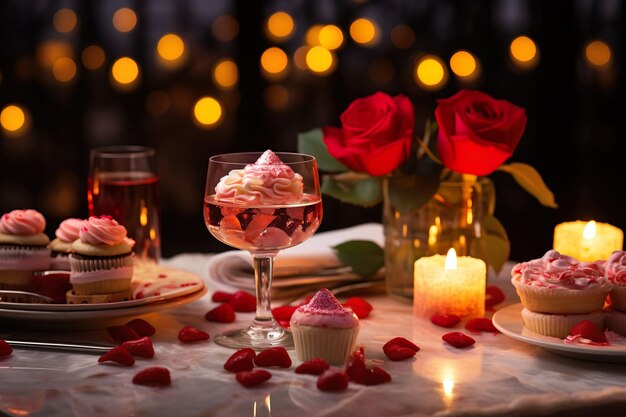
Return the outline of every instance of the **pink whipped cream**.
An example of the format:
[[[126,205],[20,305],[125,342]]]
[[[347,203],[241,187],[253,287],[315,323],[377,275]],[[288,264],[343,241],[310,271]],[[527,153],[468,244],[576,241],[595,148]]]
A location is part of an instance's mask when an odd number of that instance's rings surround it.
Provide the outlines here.
[[[88,220],[84,221],[79,233],[79,237],[82,242],[94,245],[108,245],[112,246],[124,242],[127,234],[126,228],[121,225],[110,216],[105,216],[95,217],[91,216]]]
[[[287,204],[301,201],[303,194],[303,182],[302,176],[294,172],[292,168],[282,162],[271,150],[266,150],[254,164],[249,164],[243,169],[231,170],[227,176],[222,177],[215,189],[216,193],[216,200],[224,202],[239,202],[249,204]]]
[[[70,243],[74,241],[79,238],[79,232],[83,226],[84,220],[75,218],[70,218],[61,222],[59,226],[55,232],[56,237],[61,241]]]
[[[33,235],[43,233],[45,229],[46,223],[44,216],[35,210],[28,209],[26,210],[14,210],[9,213],[4,214],[0,219],[0,233],[12,235]]]
[[[605,273],[605,277],[615,285],[620,286],[626,286],[626,251],[618,250],[620,251],[614,251],[605,263],[604,265]]]
[[[350,328],[358,326],[358,319],[350,309],[342,306],[329,290],[325,289],[321,289],[314,296],[308,304],[300,306],[294,313],[291,319],[292,324],[306,325],[318,327],[339,328]]]
[[[572,257],[560,254],[558,251],[550,250],[541,258],[521,263],[515,265],[512,271],[512,281],[533,286],[544,287],[556,289],[570,289],[579,290],[598,285],[602,286],[610,284],[604,275],[604,271],[602,267],[602,262],[595,262],[591,263],[581,262]]]

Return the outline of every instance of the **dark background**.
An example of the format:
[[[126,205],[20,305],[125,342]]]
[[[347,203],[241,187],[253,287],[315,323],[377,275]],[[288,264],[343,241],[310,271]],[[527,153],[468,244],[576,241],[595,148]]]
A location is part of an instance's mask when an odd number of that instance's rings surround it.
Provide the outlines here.
[[[535,1],[365,0],[234,1],[196,0],[104,1],[0,0],[0,108],[15,102],[28,112],[30,124],[17,136],[0,131],[0,213],[16,208],[35,208],[46,215],[50,236],[64,217],[86,217],[86,182],[89,150],[102,145],[135,144],[156,147],[161,181],[163,254],[168,257],[180,252],[225,250],[204,228],[202,206],[207,160],[212,155],[230,151],[297,150],[296,133],[325,125],[339,125],[339,115],[352,100],[379,91],[406,95],[415,103],[418,133],[435,108],[435,99],[450,96],[461,88],[476,88],[526,108],[529,121],[526,132],[511,161],[527,162],[536,167],[556,196],[559,209],[545,209],[503,172],[491,175],[497,186],[497,214],[512,240],[512,259],[536,258],[551,247],[553,228],[558,222],[592,218],[626,229],[626,219],[623,214],[624,122],[625,78],[623,60],[626,5],[618,0]],[[338,25],[344,33],[344,45],[336,53],[337,67],[331,74],[320,76],[294,66],[293,52],[305,42],[306,29],[317,23]],[[434,91],[425,91],[414,82],[415,61],[422,53],[436,54],[446,62],[458,49],[467,49],[480,60],[482,72],[471,84],[451,75],[445,85]],[[321,231],[381,219],[381,208],[364,209],[342,204],[328,197],[324,202],[325,215]],[[41,51],[46,42],[61,42],[77,65],[77,73],[70,82],[55,81]],[[177,68],[163,68],[154,56],[158,38],[171,31],[185,40],[186,58]],[[141,78],[132,91],[118,91],[110,81],[111,64],[120,56],[131,56],[141,67]],[[206,95],[218,98],[225,112],[220,124],[210,129],[200,128],[191,115],[195,101]],[[521,70],[510,59],[508,49],[512,40],[521,34],[533,38],[540,52],[536,67]],[[295,20],[295,32],[286,42],[270,41],[263,30],[268,16],[282,9]],[[289,55],[289,67],[281,79],[266,76],[259,67],[260,55],[269,46],[279,46]],[[366,16],[378,25],[378,42],[368,47],[356,44],[348,34],[351,21]],[[235,60],[240,75],[235,89],[220,89],[211,76],[214,65],[225,56]],[[599,38],[612,49],[612,61],[600,68],[585,61],[584,45]],[[112,25],[112,15],[123,6],[135,10],[138,25],[128,33],[117,32]],[[97,70],[86,69],[79,58],[85,46],[98,44],[106,54],[105,64]],[[78,24],[67,34],[54,29],[53,16],[62,7],[75,11]],[[389,37],[393,28],[403,23],[414,31],[415,40],[407,49],[394,46]],[[225,14],[235,18],[236,36],[227,41],[217,19]],[[277,91],[288,96],[286,104],[276,103]]]

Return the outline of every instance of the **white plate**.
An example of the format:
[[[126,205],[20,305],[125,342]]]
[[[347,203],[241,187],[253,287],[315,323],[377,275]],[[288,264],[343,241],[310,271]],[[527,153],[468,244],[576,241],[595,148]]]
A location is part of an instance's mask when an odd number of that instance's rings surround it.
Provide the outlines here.
[[[565,343],[562,339],[541,335],[528,330],[523,325],[521,313],[523,307],[521,303],[508,306],[496,312],[492,319],[493,323],[497,329],[505,335],[522,342],[541,347],[553,353],[564,356],[592,361],[609,362],[626,362],[626,345],[620,344],[615,344],[607,346],[589,346],[575,343],[569,344]]]
[[[0,309],[6,310],[35,311],[50,311],[68,312],[121,309],[163,302],[200,291],[204,288],[203,280],[191,272],[170,268],[161,267],[155,264],[136,264],[131,285],[133,289],[133,300],[117,302],[93,304],[49,304],[27,303],[14,303],[0,302]]]
[[[45,330],[87,330],[100,329],[119,324],[123,324],[139,316],[173,309],[197,300],[207,293],[207,289],[203,287],[190,294],[170,298],[160,302],[153,302],[141,305],[124,308],[117,308],[94,310],[58,311],[18,310],[0,308],[0,328],[5,326],[21,328]]]

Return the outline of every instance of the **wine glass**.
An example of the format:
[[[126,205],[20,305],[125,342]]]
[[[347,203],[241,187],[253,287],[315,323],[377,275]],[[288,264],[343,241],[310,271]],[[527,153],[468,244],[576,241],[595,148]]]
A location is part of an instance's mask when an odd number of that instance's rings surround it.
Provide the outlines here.
[[[204,215],[205,223],[211,234],[223,243],[236,248],[249,251],[253,258],[257,304],[254,321],[249,327],[232,332],[218,335],[214,338],[215,342],[223,346],[235,348],[251,347],[258,350],[274,346],[293,347],[293,340],[289,331],[280,327],[273,317],[271,310],[271,285],[274,258],[279,251],[296,245],[309,238],[318,228],[322,218],[322,204],[316,158],[309,155],[293,153],[276,153],[276,156],[298,176],[302,178],[302,196],[295,201],[291,199],[286,202],[266,201],[255,199],[249,201],[221,196],[217,198],[216,187],[222,178],[253,163],[261,156],[261,152],[233,153],[214,156],[209,159],[204,205]]]
[[[110,146],[92,150],[90,156],[90,169],[88,181],[88,207],[90,216],[110,215],[128,230],[129,237],[135,240],[134,253],[140,261],[158,262],[160,257],[160,224],[159,179],[156,173],[156,154],[154,149],[140,146]]]

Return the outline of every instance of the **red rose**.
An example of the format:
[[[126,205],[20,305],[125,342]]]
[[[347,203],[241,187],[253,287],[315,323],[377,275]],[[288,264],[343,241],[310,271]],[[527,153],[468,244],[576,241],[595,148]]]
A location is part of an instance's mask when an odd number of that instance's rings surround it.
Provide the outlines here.
[[[342,128],[327,127],[323,128],[324,141],[330,154],[353,171],[364,172],[374,176],[382,176],[392,171],[409,158],[414,125],[413,105],[407,97],[400,95],[394,97],[378,92],[370,96],[354,100],[341,116]]]
[[[488,95],[478,91],[462,90],[450,98],[439,100],[435,115],[438,125],[438,151],[443,164],[450,169],[461,173],[479,175],[486,175],[494,171],[510,157],[516,148],[524,131],[527,120],[524,109],[504,100],[497,100]]]

